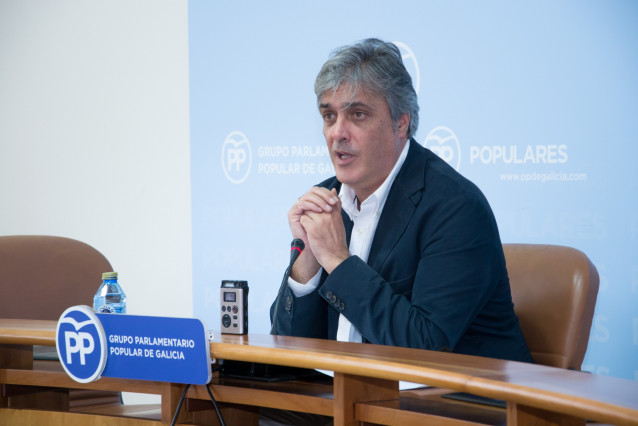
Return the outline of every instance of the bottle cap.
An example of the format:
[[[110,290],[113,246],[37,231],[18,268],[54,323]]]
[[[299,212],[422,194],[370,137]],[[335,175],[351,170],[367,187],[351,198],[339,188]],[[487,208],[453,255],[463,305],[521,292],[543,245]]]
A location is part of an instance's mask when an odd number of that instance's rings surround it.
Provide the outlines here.
[[[102,278],[103,280],[106,279],[116,278],[118,277],[118,273],[116,272],[105,272],[102,274]]]

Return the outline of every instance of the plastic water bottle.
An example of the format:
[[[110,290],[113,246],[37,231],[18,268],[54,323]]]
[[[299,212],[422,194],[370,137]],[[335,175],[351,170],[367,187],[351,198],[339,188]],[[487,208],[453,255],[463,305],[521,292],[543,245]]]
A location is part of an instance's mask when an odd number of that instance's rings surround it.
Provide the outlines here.
[[[119,313],[126,314],[126,296],[118,282],[118,272],[106,272],[102,274],[102,283],[94,297],[93,306],[96,313]]]

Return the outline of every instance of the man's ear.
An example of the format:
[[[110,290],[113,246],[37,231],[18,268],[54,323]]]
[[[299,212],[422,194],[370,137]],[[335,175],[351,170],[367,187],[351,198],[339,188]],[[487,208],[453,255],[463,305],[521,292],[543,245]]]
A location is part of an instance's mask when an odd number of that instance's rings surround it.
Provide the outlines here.
[[[410,121],[410,113],[406,113],[399,117],[397,124],[398,136],[401,138],[407,138]]]

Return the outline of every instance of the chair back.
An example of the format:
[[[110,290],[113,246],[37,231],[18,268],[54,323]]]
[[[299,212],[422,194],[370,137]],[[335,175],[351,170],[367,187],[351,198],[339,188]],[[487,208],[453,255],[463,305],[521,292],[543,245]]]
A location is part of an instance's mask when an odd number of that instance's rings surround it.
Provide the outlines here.
[[[585,254],[573,248],[561,246],[534,244],[503,244],[515,311],[518,316],[522,330],[533,358],[538,364],[580,370],[587,348],[599,285],[599,276],[595,267]]]
[[[54,236],[0,236],[0,313],[1,318],[58,320],[66,308],[76,305],[85,305],[92,306],[93,297],[101,283],[101,274],[112,270],[111,264],[102,254],[88,244],[72,239]]]

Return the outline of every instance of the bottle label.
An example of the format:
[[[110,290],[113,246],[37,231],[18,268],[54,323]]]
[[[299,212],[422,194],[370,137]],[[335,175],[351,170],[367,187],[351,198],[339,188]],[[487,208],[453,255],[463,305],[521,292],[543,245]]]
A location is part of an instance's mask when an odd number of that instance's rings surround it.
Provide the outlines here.
[[[98,308],[97,313],[114,313],[116,312],[114,307],[110,305],[106,304],[104,304]]]

